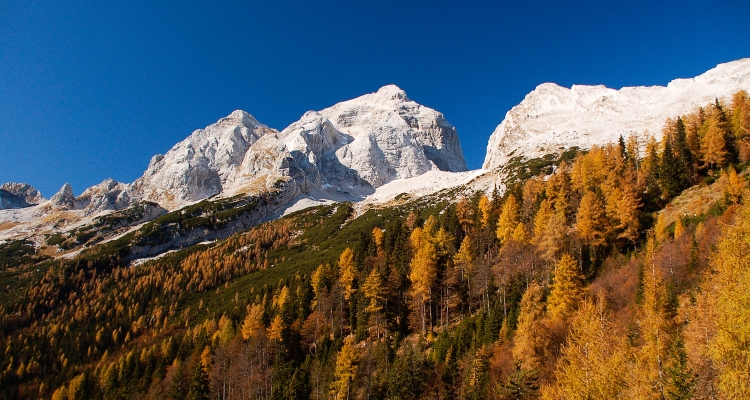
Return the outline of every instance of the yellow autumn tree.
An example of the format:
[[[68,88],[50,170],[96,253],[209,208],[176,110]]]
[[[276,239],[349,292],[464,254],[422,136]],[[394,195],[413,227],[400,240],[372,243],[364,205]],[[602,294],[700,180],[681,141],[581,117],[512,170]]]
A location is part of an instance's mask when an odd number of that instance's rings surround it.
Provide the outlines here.
[[[606,230],[607,224],[604,205],[597,195],[593,192],[586,192],[582,198],[576,216],[576,230],[579,236],[583,241],[591,246],[603,246],[606,242]]]
[[[351,335],[345,338],[344,343],[336,359],[333,383],[331,383],[330,395],[335,399],[350,399],[352,382],[356,376],[358,357],[357,350],[354,344],[354,337]]]
[[[549,216],[538,235],[535,234],[534,241],[537,246],[537,250],[543,259],[550,263],[554,263],[562,249],[566,241],[566,231],[567,229],[565,215],[559,211],[555,211]],[[537,219],[535,219],[535,232],[537,227]],[[543,211],[540,208],[540,213]]]
[[[422,317],[422,332],[426,333],[426,304],[429,300],[431,295],[431,289],[437,274],[437,252],[435,247],[429,240],[420,240],[410,264],[411,272],[410,270],[409,278],[412,284],[412,288],[421,305]]]
[[[248,340],[259,337],[258,335],[263,327],[262,319],[263,313],[263,307],[261,303],[250,305],[247,306],[247,312],[241,328],[241,332],[243,339]]]
[[[464,233],[468,234],[469,229],[474,221],[474,215],[472,207],[469,201],[466,197],[462,197],[459,201],[456,206],[456,213],[458,221],[461,226]]]
[[[515,196],[510,194],[504,203],[502,209],[498,222],[496,234],[501,244],[505,244],[511,238],[518,223],[518,215],[519,207],[517,202]]]
[[[640,312],[639,329],[643,342],[636,355],[636,365],[628,376],[629,381],[626,396],[630,398],[666,398],[668,391],[667,373],[666,368],[670,342],[669,327],[670,321],[666,314],[667,301],[666,284],[660,268],[656,263],[657,244],[655,238],[651,235],[646,245],[643,286],[643,302]]]
[[[743,197],[743,193],[746,189],[747,183],[743,178],[738,175],[735,169],[731,166],[729,166],[725,177],[726,181],[724,187],[724,196],[730,203],[735,204],[739,204]]]
[[[724,133],[720,127],[719,123],[714,116],[707,121],[707,128],[701,140],[701,149],[703,152],[703,161],[712,168],[724,166],[728,153],[726,147],[726,142],[724,137]]]
[[[627,381],[623,378],[628,374],[626,361],[627,357],[626,344],[618,333],[617,325],[612,321],[604,306],[604,300],[600,299],[596,303],[586,298],[571,318],[571,326],[560,359],[557,364],[554,383],[542,388],[542,399],[612,399],[621,398]]]
[[[666,223],[666,219],[663,212],[658,214],[657,220],[654,226],[654,237],[657,244],[664,243],[668,238],[669,233],[668,230],[668,224]]]
[[[372,233],[373,241],[375,242],[378,253],[383,251],[384,236],[384,233],[382,229],[377,227],[373,229]]]
[[[492,205],[490,201],[486,195],[482,194],[479,199],[478,203],[478,207],[480,212],[481,218],[481,222],[483,227],[487,227],[492,213]]]
[[[542,301],[543,296],[542,289],[536,282],[532,282],[527,289],[522,297],[520,305],[520,313],[518,319],[518,324],[514,339],[514,345],[512,351],[513,358],[520,363],[522,368],[527,371],[538,370],[547,350],[548,340],[547,329],[543,322],[544,312],[544,305]]]
[[[713,302],[716,312],[716,335],[710,340],[709,353],[718,371],[718,386],[727,398],[750,398],[750,325],[750,239],[750,203],[744,203],[739,212],[739,217],[735,225],[726,229],[717,247],[717,251],[712,263],[714,273],[703,286],[704,291],[713,293]]]
[[[339,274],[341,285],[343,289],[344,297],[347,301],[351,298],[352,294],[356,292],[356,288],[354,286],[354,281],[356,277],[356,273],[354,263],[354,253],[348,246],[342,253],[339,258],[338,267],[339,265]]]
[[[466,278],[471,275],[473,268],[474,255],[474,251],[469,236],[465,236],[462,241],[458,252],[454,256],[453,260],[454,262],[454,266],[460,270],[462,280]]]
[[[368,304],[365,311],[369,313],[375,321],[376,337],[380,338],[380,319],[386,294],[384,282],[380,274],[376,268],[374,268],[365,280],[362,289],[368,301]]]
[[[574,258],[568,254],[564,254],[557,264],[554,275],[554,281],[548,301],[547,309],[549,316],[553,319],[563,319],[571,315],[583,297],[583,277]]]
[[[270,325],[267,329],[267,337],[271,340],[279,341],[279,342],[283,341],[283,333],[286,326],[281,316],[282,315],[277,314],[272,321]]]
[[[685,232],[685,228],[682,222],[682,220],[681,216],[677,216],[675,223],[674,234],[674,238],[677,239],[682,236]]]

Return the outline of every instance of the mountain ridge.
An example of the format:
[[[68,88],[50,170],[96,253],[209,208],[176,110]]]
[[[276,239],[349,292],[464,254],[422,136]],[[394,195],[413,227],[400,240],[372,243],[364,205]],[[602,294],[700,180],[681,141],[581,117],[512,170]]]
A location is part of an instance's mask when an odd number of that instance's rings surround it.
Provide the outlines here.
[[[505,164],[512,157],[522,155],[528,159],[558,152],[559,148],[577,146],[582,148],[617,140],[620,135],[626,138],[632,134],[660,136],[664,121],[685,114],[718,98],[724,100],[739,90],[750,90],[750,57],[718,65],[695,78],[681,78],[672,80],[667,86],[646,86],[624,87],[618,90],[599,85],[572,85],[571,89],[547,82],[539,85],[507,113],[503,120],[496,128],[489,139],[483,169],[495,169]]]

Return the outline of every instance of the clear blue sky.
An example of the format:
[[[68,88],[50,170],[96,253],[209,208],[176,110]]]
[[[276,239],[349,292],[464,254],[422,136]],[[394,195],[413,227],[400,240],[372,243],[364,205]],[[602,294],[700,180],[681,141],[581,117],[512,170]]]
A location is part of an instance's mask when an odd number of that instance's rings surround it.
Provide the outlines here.
[[[163,153],[194,130],[210,124],[234,110],[244,109],[272,128],[282,129],[309,110],[317,110],[393,83],[402,87],[413,100],[441,111],[458,130],[469,168],[481,167],[488,137],[510,108],[543,81],[569,86],[573,84],[602,84],[612,87],[665,84],[673,78],[695,76],[723,62],[750,56],[750,0],[718,1],[633,2],[433,1],[236,1],[179,2],[139,1],[31,1],[9,0],[0,2],[0,182],[17,181],[33,184],[48,198],[66,182],[71,182],[76,194],[108,177],[129,183],[142,174],[153,154]]]

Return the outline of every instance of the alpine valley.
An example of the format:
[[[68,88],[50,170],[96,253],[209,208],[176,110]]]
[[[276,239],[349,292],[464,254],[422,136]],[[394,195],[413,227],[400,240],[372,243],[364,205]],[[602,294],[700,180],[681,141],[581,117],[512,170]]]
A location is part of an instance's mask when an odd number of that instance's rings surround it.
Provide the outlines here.
[[[665,87],[560,86],[543,82],[507,113],[490,137],[482,170],[467,170],[457,130],[440,112],[414,102],[395,84],[305,115],[281,131],[271,128],[239,109],[152,158],[143,175],[130,184],[107,179],[77,195],[68,183],[47,200],[28,183],[6,183],[0,187],[0,338],[0,398],[104,399],[263,398],[468,398],[473,399],[750,398],[750,294],[750,204],[746,203],[750,154],[750,58],[722,64],[695,78],[674,80]]]

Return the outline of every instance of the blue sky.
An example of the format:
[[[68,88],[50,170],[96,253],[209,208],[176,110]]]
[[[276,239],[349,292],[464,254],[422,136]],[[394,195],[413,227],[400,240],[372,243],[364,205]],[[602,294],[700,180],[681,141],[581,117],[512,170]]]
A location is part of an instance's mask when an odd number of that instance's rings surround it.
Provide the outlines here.
[[[481,167],[489,136],[508,110],[540,83],[577,84],[603,84],[610,87],[665,84],[674,78],[695,76],[723,62],[750,56],[747,22],[750,17],[750,1],[657,2],[635,6],[629,1],[564,2],[324,1],[182,1],[178,2],[130,1],[9,1],[0,1],[0,181],[30,182],[48,197],[69,181],[77,194],[108,177],[129,183],[142,174],[153,154],[162,153],[196,129],[207,126],[236,109],[244,109],[272,128],[282,129],[309,110],[318,110],[393,83],[403,88],[411,99],[440,111],[457,127],[469,168]]]

